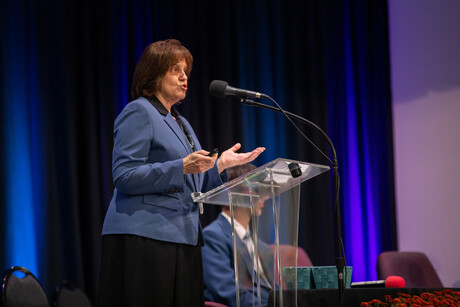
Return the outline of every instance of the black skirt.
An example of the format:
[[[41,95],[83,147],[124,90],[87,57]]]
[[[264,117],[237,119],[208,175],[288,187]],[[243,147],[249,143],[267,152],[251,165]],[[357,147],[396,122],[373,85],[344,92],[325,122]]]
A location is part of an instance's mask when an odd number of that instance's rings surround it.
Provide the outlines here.
[[[103,240],[98,305],[99,307],[118,306],[128,307],[133,306],[150,306],[173,307],[192,306],[200,307],[204,306],[203,274],[200,242],[195,246],[159,241],[134,235],[104,235]]]

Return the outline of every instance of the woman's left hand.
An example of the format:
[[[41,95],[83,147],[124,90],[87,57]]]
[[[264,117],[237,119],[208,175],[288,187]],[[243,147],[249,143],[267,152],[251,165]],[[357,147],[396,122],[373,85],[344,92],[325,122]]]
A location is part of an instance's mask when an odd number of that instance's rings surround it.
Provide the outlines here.
[[[258,157],[266,149],[263,147],[259,147],[250,152],[244,153],[236,153],[241,147],[241,143],[237,143],[229,149],[223,152],[217,161],[217,166],[219,173],[223,172],[227,168],[248,163],[252,161]]]

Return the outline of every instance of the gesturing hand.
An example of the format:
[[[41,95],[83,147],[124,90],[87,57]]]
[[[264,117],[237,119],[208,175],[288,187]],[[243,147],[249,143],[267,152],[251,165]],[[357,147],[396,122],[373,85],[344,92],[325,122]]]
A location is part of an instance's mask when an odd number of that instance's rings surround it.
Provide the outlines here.
[[[201,150],[194,152],[183,159],[183,164],[184,174],[193,174],[205,172],[213,167],[217,158],[217,155],[213,157],[206,156],[210,153],[205,150]]]
[[[219,173],[230,167],[236,166],[251,162],[259,156],[266,149],[263,147],[259,147],[250,152],[244,153],[236,153],[241,147],[241,143],[237,143],[229,149],[223,152],[217,161],[217,165]]]

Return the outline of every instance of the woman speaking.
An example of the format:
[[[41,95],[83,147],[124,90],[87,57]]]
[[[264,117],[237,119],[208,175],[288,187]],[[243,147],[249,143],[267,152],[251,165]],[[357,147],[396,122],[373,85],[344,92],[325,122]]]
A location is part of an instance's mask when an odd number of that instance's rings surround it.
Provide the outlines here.
[[[102,233],[103,237],[98,306],[162,306],[204,306],[201,250],[202,240],[198,206],[191,198],[191,192],[205,192],[222,184],[221,174],[225,169],[252,161],[266,149],[261,147],[247,153],[236,153],[242,145],[236,144],[218,157],[201,148],[200,144],[189,122],[177,112],[173,106],[186,97],[189,76],[192,68],[193,56],[179,41],[171,39],[150,44],[143,52],[136,66],[131,89],[132,101],[127,104],[115,121],[112,166],[114,193],[105,217]]]

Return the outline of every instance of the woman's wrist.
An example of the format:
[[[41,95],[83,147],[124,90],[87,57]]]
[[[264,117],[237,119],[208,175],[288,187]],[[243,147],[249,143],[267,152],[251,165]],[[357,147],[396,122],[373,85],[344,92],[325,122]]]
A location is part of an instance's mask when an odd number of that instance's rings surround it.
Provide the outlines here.
[[[218,173],[220,174],[227,168],[224,166],[224,162],[223,164],[222,160],[220,156],[217,160],[217,165]]]

